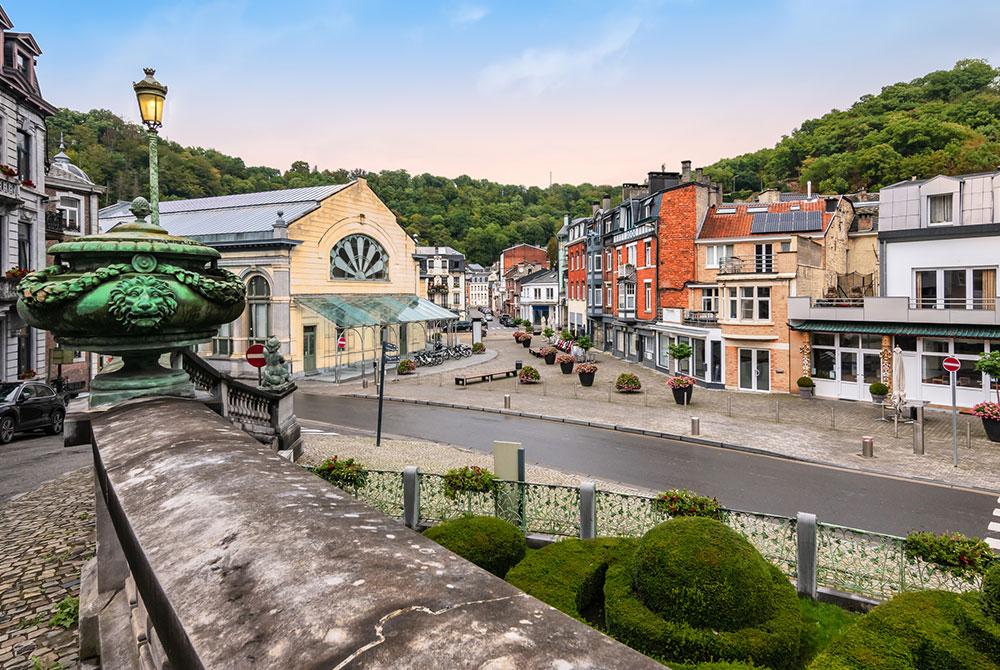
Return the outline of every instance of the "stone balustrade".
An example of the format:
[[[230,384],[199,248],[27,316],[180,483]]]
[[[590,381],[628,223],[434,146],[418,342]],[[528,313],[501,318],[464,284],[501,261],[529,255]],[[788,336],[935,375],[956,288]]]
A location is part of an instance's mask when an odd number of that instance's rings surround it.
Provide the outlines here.
[[[527,595],[275,454],[197,401],[152,397],[81,415],[68,423],[68,443],[91,442],[95,458],[98,554],[84,572],[81,599],[81,658],[106,668],[455,668],[659,668],[659,664]]]

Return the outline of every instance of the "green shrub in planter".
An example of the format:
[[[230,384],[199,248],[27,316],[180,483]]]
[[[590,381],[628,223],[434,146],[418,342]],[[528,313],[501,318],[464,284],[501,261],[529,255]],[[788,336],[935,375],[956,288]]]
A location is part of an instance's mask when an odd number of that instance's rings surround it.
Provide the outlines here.
[[[883,397],[887,395],[889,390],[886,384],[879,382],[873,382],[869,387],[870,394],[874,397]]]
[[[723,516],[723,511],[717,500],[712,497],[702,496],[685,489],[666,490],[657,497],[655,503],[656,508],[673,518],[689,516],[698,516],[722,520]]]
[[[449,469],[443,477],[443,492],[446,497],[452,500],[457,499],[461,494],[470,493],[485,493],[490,492],[494,489],[497,480],[495,476],[490,470],[477,466],[466,466],[459,468]]]
[[[518,379],[521,384],[532,384],[540,382],[540,374],[537,369],[531,366],[524,366],[521,370],[518,376]]]
[[[411,359],[402,359],[397,366],[397,374],[404,375],[411,374],[415,372],[416,368],[415,362]]]
[[[472,345],[471,349],[473,354],[477,354],[484,353],[486,349],[484,343],[481,342],[477,342]]]
[[[563,329],[560,334],[560,338],[564,341],[572,341],[574,338],[573,334],[567,329]]]
[[[524,535],[518,528],[506,521],[494,517],[482,516],[469,516],[444,522],[425,531],[425,536],[482,568],[503,579],[511,568],[524,558],[526,551],[526,543]]]
[[[1000,563],[994,562],[986,572],[983,579],[981,588],[982,598],[982,607],[985,613],[996,622],[1000,623]]]
[[[554,335],[555,331],[550,327],[549,328],[548,326],[543,329],[542,334],[546,339],[550,338]]]
[[[996,562],[996,556],[984,540],[974,537],[968,537],[960,533],[947,533],[939,535],[924,531],[909,534],[904,541],[904,549],[907,556],[912,559],[920,559],[933,564],[957,576],[966,577],[984,574],[989,567]]]
[[[847,628],[807,666],[811,670],[998,670],[1000,628],[983,614],[978,593],[959,594],[941,591],[919,591],[900,594],[874,609]]]
[[[641,384],[637,376],[631,373],[621,373],[618,377],[615,383],[615,390],[621,393],[630,393],[639,391],[641,388]]]
[[[368,472],[361,463],[352,458],[339,459],[336,455],[311,469],[315,474],[327,481],[339,487],[356,493],[365,486],[367,482]]]
[[[600,626],[604,621],[594,621],[586,615],[601,611],[605,573],[609,564],[617,560],[629,558],[636,545],[636,540],[629,538],[598,538],[589,540],[567,539],[546,546],[532,553],[514,567],[507,575],[506,580],[520,589],[572,617]]]
[[[803,376],[798,379],[796,383],[799,388],[814,388],[815,384],[812,378],[807,376]]]

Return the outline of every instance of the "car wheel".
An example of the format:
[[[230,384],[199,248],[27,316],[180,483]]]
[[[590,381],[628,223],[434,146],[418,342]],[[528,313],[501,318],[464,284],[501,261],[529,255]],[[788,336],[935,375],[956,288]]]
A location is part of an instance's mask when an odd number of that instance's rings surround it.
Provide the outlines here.
[[[10,443],[13,438],[15,430],[13,417],[9,415],[8,416],[0,417],[0,443],[5,444]]]
[[[51,423],[47,428],[47,432],[52,435],[56,435],[63,432],[64,422],[64,413],[60,410],[55,410],[51,416]],[[0,423],[0,430],[2,430],[2,423]]]

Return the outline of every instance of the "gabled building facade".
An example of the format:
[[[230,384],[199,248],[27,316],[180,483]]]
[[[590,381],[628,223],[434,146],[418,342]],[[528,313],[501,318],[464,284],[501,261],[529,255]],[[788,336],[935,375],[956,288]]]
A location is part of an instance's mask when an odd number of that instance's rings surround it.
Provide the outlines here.
[[[588,267],[589,257],[587,247],[590,218],[576,218],[568,223],[566,239],[566,279],[565,283],[566,309],[565,327],[575,335],[587,334]]]
[[[417,247],[414,257],[420,265],[420,278],[429,300],[442,307],[453,311],[461,317],[465,319],[467,309],[466,296],[466,263],[464,255],[451,247],[438,246],[436,247]]]
[[[520,290],[519,315],[522,320],[528,320],[537,328],[550,327],[554,329],[560,329],[563,325],[559,320],[559,285],[558,270],[541,270],[523,277],[519,283]]]

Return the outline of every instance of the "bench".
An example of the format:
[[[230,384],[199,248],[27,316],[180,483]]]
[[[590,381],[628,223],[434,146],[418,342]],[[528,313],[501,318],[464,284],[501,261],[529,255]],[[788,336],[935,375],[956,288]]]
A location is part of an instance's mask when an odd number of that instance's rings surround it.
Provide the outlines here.
[[[517,370],[507,370],[483,374],[464,376],[455,376],[455,384],[459,386],[465,386],[476,383],[493,381],[497,379],[506,379],[517,375]]]

